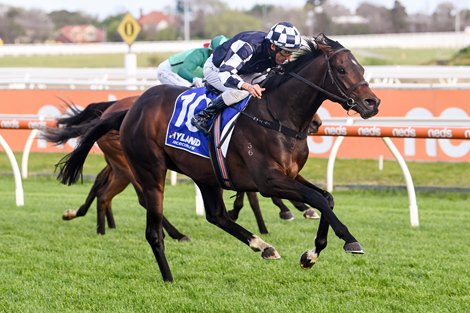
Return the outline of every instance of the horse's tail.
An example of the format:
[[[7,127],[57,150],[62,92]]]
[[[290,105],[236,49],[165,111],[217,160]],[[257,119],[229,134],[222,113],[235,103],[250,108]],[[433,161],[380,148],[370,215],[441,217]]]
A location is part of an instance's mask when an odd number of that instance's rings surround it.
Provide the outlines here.
[[[106,102],[102,102],[89,104],[83,111],[73,104],[65,103],[71,112],[68,116],[56,119],[59,128],[47,128],[41,132],[40,137],[57,145],[64,144],[70,139],[78,137],[82,135],[99,122],[101,116],[104,111],[117,101],[110,101]]]
[[[82,175],[83,165],[89,152],[96,141],[111,130],[119,130],[122,122],[128,110],[125,110],[112,113],[105,119],[100,120],[81,137],[80,143],[73,152],[69,153],[56,164],[56,168],[59,168],[59,173],[57,179],[61,181],[62,184],[70,185],[76,182]]]
[[[89,104],[84,110],[80,110],[75,104],[65,103],[69,109],[71,113],[68,114],[68,116],[56,119],[58,126],[66,127],[75,126],[89,122],[89,121],[99,119],[104,111],[112,105],[117,102],[116,100],[112,101],[93,103]]]
[[[44,139],[49,142],[59,145],[64,144],[70,139],[79,137],[86,133],[86,132],[101,121],[97,119],[95,120],[91,120],[86,123],[78,124],[80,125],[69,126],[61,128],[47,128],[41,131],[40,138]]]

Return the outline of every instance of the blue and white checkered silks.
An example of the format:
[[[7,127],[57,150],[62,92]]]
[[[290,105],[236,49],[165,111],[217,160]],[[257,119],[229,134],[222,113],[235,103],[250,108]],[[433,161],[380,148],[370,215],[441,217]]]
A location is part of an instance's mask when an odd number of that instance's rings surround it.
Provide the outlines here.
[[[273,43],[278,47],[285,50],[290,51],[296,50],[300,48],[301,42],[301,37],[299,32],[295,26],[288,22],[281,22],[274,25],[270,30],[266,37],[269,40]]]

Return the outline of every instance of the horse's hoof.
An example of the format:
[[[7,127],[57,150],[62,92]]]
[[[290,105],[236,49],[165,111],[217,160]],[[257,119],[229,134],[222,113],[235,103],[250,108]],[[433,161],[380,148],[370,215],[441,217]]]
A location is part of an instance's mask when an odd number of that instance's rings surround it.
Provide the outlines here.
[[[303,214],[304,218],[307,219],[320,219],[320,217],[313,208],[308,208],[310,209],[305,210]]]
[[[279,214],[280,218],[287,221],[294,220],[294,214],[293,216],[292,212],[288,211],[286,212],[280,212]]]
[[[344,249],[346,253],[360,254],[364,254],[365,252],[361,245],[360,246],[359,242],[350,242],[352,243],[347,243],[344,245]]]
[[[190,242],[191,240],[189,237],[185,236],[182,237],[177,240],[180,242]]]
[[[63,220],[71,220],[75,218],[76,216],[76,211],[71,209],[67,209],[69,210],[65,210],[62,217]]]
[[[267,248],[266,248],[262,251],[261,255],[263,259],[272,260],[276,260],[281,258],[280,254],[277,251],[274,247],[269,247]]]
[[[309,269],[313,267],[315,264],[318,257],[318,255],[314,252],[310,250],[302,254],[301,258],[300,259],[300,264],[301,268],[305,269]]]

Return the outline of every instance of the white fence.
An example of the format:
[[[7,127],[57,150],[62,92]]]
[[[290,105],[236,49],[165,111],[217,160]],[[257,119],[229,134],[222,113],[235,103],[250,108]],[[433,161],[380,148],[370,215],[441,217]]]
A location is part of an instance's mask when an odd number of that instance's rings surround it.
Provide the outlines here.
[[[159,83],[156,77],[156,69],[151,67],[143,68],[138,68],[130,75],[128,70],[124,68],[0,68],[0,89],[79,89],[102,90],[122,89],[135,90],[144,90]],[[388,88],[392,87],[406,88],[410,87],[417,88],[470,88],[470,68],[463,66],[366,66],[365,79],[377,88],[384,86]]]
[[[331,36],[332,39],[337,40],[350,49],[359,48],[385,48],[389,47],[404,48],[443,48],[460,49],[470,45],[470,33],[462,32],[441,32],[437,33],[412,33],[390,34],[355,35],[341,36]],[[100,54],[119,53],[123,54],[130,51],[126,43],[103,43],[81,44],[57,44],[6,44],[0,47],[0,56],[12,55],[16,56],[23,55],[54,55],[77,54]],[[170,41],[148,42],[137,42],[133,44],[131,49],[133,53],[177,52],[201,46],[209,40],[193,40],[191,41]]]
[[[99,90],[120,89],[143,90],[158,83],[156,76],[156,68],[138,68],[131,73],[127,69],[123,68],[41,68],[13,67],[11,68],[0,68],[0,89],[82,89]]]

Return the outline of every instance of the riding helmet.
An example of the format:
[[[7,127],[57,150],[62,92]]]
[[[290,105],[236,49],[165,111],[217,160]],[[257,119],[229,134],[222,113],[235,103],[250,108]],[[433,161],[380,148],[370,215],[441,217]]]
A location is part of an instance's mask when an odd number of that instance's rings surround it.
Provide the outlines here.
[[[288,22],[280,22],[272,26],[266,37],[269,41],[279,48],[288,51],[295,51],[299,49],[301,44],[301,37],[299,32],[296,27],[292,24]]]
[[[229,39],[222,35],[217,35],[219,36],[216,36],[212,39],[208,48],[212,50],[213,50],[228,40]]]

